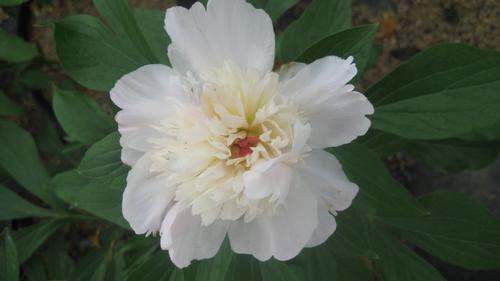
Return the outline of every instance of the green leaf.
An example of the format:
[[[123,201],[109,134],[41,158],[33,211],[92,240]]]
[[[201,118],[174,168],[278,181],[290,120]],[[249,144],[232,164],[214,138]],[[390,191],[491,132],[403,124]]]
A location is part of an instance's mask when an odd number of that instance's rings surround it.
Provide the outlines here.
[[[40,130],[34,135],[37,147],[41,152],[54,155],[61,155],[64,148],[64,145],[59,134],[58,125],[56,120],[51,116],[47,113],[43,112],[39,117],[40,126]]]
[[[225,279],[220,280],[231,281],[237,280],[240,281],[262,281],[262,278],[260,270],[260,262],[250,255],[237,254],[233,256],[233,261],[226,275]]]
[[[97,179],[97,178],[114,177],[126,174],[128,172],[128,168],[121,162],[121,147],[119,143],[120,135],[117,131],[110,134],[103,139],[96,143],[87,151],[82,160],[79,168],[79,172],[86,177]]]
[[[493,125],[484,127],[477,129],[474,130],[464,135],[459,136],[460,139],[472,141],[485,141],[500,140],[500,121]]]
[[[375,113],[372,117],[372,126],[377,129],[411,139],[442,139],[456,137],[487,126],[500,122],[500,114],[498,110],[500,101],[500,53],[488,50],[483,50],[459,44],[442,44],[425,50],[402,65],[370,89],[366,94],[376,107]]]
[[[60,61],[67,74],[84,86],[96,90],[109,91],[120,77],[146,64],[150,62],[145,58],[136,49],[128,39],[113,33],[105,29],[102,23],[94,17],[82,15],[68,17],[55,23],[54,29],[54,33],[56,44],[56,51]]]
[[[297,275],[301,275],[300,280],[330,281],[330,280],[338,280],[338,269],[335,256],[331,250],[324,244],[320,246],[312,248],[303,249],[299,256],[290,261],[288,264],[294,268]]]
[[[372,51],[373,41],[374,36],[377,31],[378,27],[377,25],[366,25],[349,29],[329,36],[316,43],[304,51],[297,60],[298,61],[306,63],[310,63],[318,59],[328,56],[333,55],[345,58],[352,56],[354,57],[354,62],[358,71],[358,76],[364,72]]]
[[[377,218],[365,213],[362,207],[358,205],[352,207],[337,216],[339,222],[338,227],[331,240],[330,248],[335,254],[339,254],[343,257],[359,257],[359,253],[368,266],[378,276],[377,280],[392,281],[399,281],[403,280],[416,281],[444,281],[439,272],[424,260],[397,240],[379,224],[375,223]],[[400,219],[403,221],[406,217]],[[338,238],[340,234],[342,239]],[[340,269],[339,272],[345,272]]]
[[[53,106],[56,117],[66,133],[73,139],[89,145],[94,143],[100,140],[111,132],[116,131],[116,124],[112,118],[100,108],[100,106],[91,98],[79,92],[71,91],[67,91],[55,88],[53,98]]]
[[[114,223],[125,228],[129,228],[128,224],[122,216],[121,207],[122,195],[126,182],[125,175],[107,178],[100,180],[92,180],[79,174],[77,170],[72,170],[56,175],[50,184],[60,198],[71,205],[72,208],[79,208],[87,211],[99,217]]]
[[[373,281],[373,275],[369,269],[368,270],[367,262],[361,259],[357,258],[358,259],[337,258],[337,266],[340,270],[338,272],[336,281]]]
[[[327,0],[314,0],[305,10],[302,16],[296,21],[291,24],[283,33],[278,42],[277,54],[283,62],[295,61],[304,51],[326,37],[344,30],[351,26],[351,0],[339,0],[335,1]]]
[[[372,129],[366,134],[355,141],[364,145],[371,150],[375,152],[382,157],[397,153],[398,152],[403,149],[408,142],[408,140],[402,138],[391,134],[376,130]]]
[[[45,261],[41,255],[38,255],[30,259],[25,263],[24,263],[22,267],[23,275],[25,275],[29,281],[46,281],[48,280],[45,266]]]
[[[5,94],[1,89],[0,91],[0,116],[15,116],[20,115],[23,111],[22,107],[14,101],[9,98]]]
[[[151,63],[155,63],[158,61],[146,40],[137,22],[133,12],[129,6],[127,0],[93,0],[94,5],[97,9],[101,17],[105,19],[114,32],[119,33],[128,37],[136,49]]]
[[[460,266],[470,270],[500,269],[500,224],[500,220],[492,215],[484,206],[462,195],[443,191],[438,191],[424,196],[420,200],[422,204],[429,212],[427,216],[402,219],[390,218],[384,218],[382,221],[398,229],[403,237],[412,243],[444,261],[448,263]]]
[[[260,263],[260,267],[262,276],[262,281],[299,281],[301,280],[291,268],[286,263],[272,259],[265,262]]]
[[[21,229],[13,232],[12,236],[15,242],[19,259],[20,264],[21,264],[28,260],[37,249],[53,234],[64,225],[67,223],[63,220],[49,220],[47,221],[41,222]]]
[[[195,281],[219,281],[223,280],[226,274],[233,259],[233,254],[228,240],[225,240],[221,247],[220,247],[219,251],[215,257],[208,260],[204,260],[199,263],[197,267],[197,272]]]
[[[94,251],[90,252],[81,258],[77,264],[69,280],[74,281],[86,281],[90,280],[95,281],[105,281],[106,274],[108,270],[109,264],[107,257],[108,252],[107,246],[98,251]]]
[[[170,39],[164,28],[165,12],[156,10],[134,9],[134,13],[135,17],[144,36],[146,41],[152,49],[156,57],[160,63],[165,64],[170,64],[168,58],[166,50],[170,43]]]
[[[4,186],[0,185],[0,220],[7,220],[23,218],[30,217],[48,217],[56,215],[52,211],[38,207],[25,200],[17,194]]]
[[[175,268],[172,272],[168,280],[169,281],[184,281],[187,279],[185,279],[183,271],[181,269]]]
[[[497,157],[500,146],[497,141],[485,142],[476,142],[464,141],[456,139],[450,139],[452,140],[436,141],[417,141],[409,143],[406,148],[411,154],[431,165],[451,172],[459,172],[465,170],[473,170],[482,168],[493,162]]]
[[[56,44],[56,50],[61,63],[68,74],[79,83],[91,89],[109,91],[120,77],[135,70],[141,66],[152,63],[168,63],[166,49],[170,41],[164,29],[164,12],[136,9],[132,13],[124,0],[100,1],[95,1],[99,8],[103,18],[107,20],[109,25],[113,28],[112,32],[106,29],[99,20],[93,17],[83,15],[65,18],[55,24],[54,33]]]
[[[16,248],[12,238],[8,229],[7,228],[1,233],[0,238],[0,281],[14,281],[19,280],[19,263]]]
[[[366,93],[372,103],[377,106],[390,104],[407,99],[441,92],[448,89],[457,89],[465,87],[484,85],[500,81],[497,75],[500,70],[500,53],[494,51],[481,49],[461,44],[440,44],[431,47],[419,53],[401,65],[388,75],[372,87]]]
[[[438,271],[433,266],[395,239],[378,229],[374,227],[368,235],[372,248],[377,254],[378,258],[374,260],[375,267],[381,271],[382,280],[387,281],[399,281],[403,280],[408,281],[446,281]]]
[[[356,209],[357,204],[355,202],[355,205],[345,211],[341,212],[336,216],[337,228],[332,237],[328,241],[327,247],[336,255],[343,258],[375,257],[376,256],[370,248],[369,242],[367,241],[365,236],[367,225],[364,224],[365,218],[359,215]]]
[[[0,7],[3,6],[14,6],[22,4],[28,1],[29,0],[0,0]]]
[[[165,281],[172,280],[172,275],[178,275],[174,278],[180,278],[179,275],[183,276],[182,271],[175,272],[173,265],[170,263],[169,258],[167,253],[163,251],[156,251],[155,253],[151,254],[148,253],[144,260],[139,267],[137,267],[132,271],[130,273],[126,281]]]
[[[365,213],[373,213],[382,216],[395,217],[405,216],[420,215],[424,213],[416,200],[406,189],[391,176],[377,154],[367,149],[361,145],[355,143],[335,148],[328,149],[328,151],[335,155],[340,162],[348,178],[360,187],[360,191],[354,202],[366,208]]]
[[[493,83],[483,86],[475,86],[446,90],[435,94],[416,97],[390,104],[381,106],[375,109],[375,113],[371,118],[373,128],[406,138],[418,140],[425,139],[444,139],[459,136],[485,126],[492,125],[500,120],[500,96],[498,92],[500,88],[500,78],[498,83]]]
[[[35,143],[31,135],[13,123],[4,121],[0,121],[0,153],[0,166],[4,168],[15,180],[32,193],[48,203],[53,202],[53,199],[44,186],[50,181],[50,177],[39,156]]]
[[[17,63],[28,61],[35,57],[37,55],[37,51],[35,47],[28,43],[23,40],[19,37],[9,34],[1,29],[0,30],[0,61],[3,60],[8,62]],[[2,6],[1,2],[0,6]]]
[[[299,0],[267,0],[267,2],[263,8],[269,15],[274,23],[276,23],[279,18],[289,9],[299,2],[297,1]]]
[[[58,235],[54,235],[53,239],[50,239],[47,244],[47,249],[45,253],[47,262],[46,268],[47,266],[48,278],[50,280],[67,280],[70,276],[71,272],[74,270],[75,264],[71,257],[68,254],[68,248],[69,246],[63,234],[59,233]]]

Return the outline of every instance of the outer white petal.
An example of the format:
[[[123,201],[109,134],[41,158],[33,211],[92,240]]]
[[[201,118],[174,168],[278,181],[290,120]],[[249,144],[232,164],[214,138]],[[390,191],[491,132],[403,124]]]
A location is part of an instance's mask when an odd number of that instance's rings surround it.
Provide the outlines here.
[[[195,74],[203,75],[215,67],[220,67],[226,62],[235,63],[243,69],[254,69],[263,73],[270,71],[274,62],[274,50],[275,46],[273,26],[270,17],[262,10],[256,9],[243,0],[209,0],[206,11],[201,3],[196,3],[188,10],[181,7],[174,7],[167,10],[165,21],[165,27],[172,41],[168,49],[168,54],[174,69],[183,74],[189,71]]]
[[[301,250],[306,246],[318,224],[317,203],[316,196],[306,189],[300,188],[292,188],[289,193],[284,204],[278,207],[277,213],[273,216],[269,217],[261,216],[248,223],[239,220],[232,224],[229,230],[229,237],[232,249],[238,253],[254,255],[258,259],[262,261],[266,260],[273,256],[277,259],[282,260],[288,260],[299,254]]]
[[[298,176],[301,185],[306,186],[313,190],[319,197],[323,199],[331,211],[340,211],[348,208],[359,191],[359,187],[355,184],[349,181],[344,172],[340,163],[334,156],[327,152],[319,149],[313,149],[310,153],[299,166],[298,171]]]
[[[181,268],[188,266],[192,260],[208,259],[216,255],[225,237],[227,231],[228,225],[227,221],[218,220],[207,226],[202,226],[200,217],[192,215],[190,208],[185,208],[176,203],[168,212],[161,226],[161,248],[169,251],[170,258],[175,265]]]
[[[121,135],[120,143],[123,148],[122,153],[122,161],[127,164],[132,166],[141,156],[151,148],[152,144],[148,142],[148,139],[159,136],[154,127],[158,122],[174,112],[172,100],[182,100],[182,90],[180,80],[174,73],[172,69],[163,65],[146,65],[122,77],[110,92],[112,101],[122,109],[116,117]]]
[[[334,232],[336,228],[336,223],[335,218],[329,211],[327,207],[323,204],[319,203],[318,206],[318,225],[306,246],[309,247],[314,247],[319,245],[326,241]]]
[[[357,71],[351,57],[345,60],[338,57],[330,56],[318,60],[309,65],[298,64],[285,69],[282,81],[281,94],[291,96],[310,123],[312,128],[310,144],[313,148],[323,148],[345,144],[366,133],[370,125],[369,119],[364,116],[374,113],[373,107],[364,95],[353,91],[354,86],[347,84],[355,75]]]
[[[125,218],[129,223],[132,228],[137,234],[152,233],[158,232],[169,205],[175,194],[175,186],[170,185],[166,176],[156,176],[150,174],[151,161],[147,153],[136,163],[129,173],[127,179],[127,185],[123,194],[122,208],[122,212]]]

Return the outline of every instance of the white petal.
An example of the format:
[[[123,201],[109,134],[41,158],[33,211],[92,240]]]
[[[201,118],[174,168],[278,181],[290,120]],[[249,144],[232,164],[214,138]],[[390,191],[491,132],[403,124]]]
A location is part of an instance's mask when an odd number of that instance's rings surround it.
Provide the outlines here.
[[[182,90],[180,80],[174,73],[172,69],[163,65],[147,65],[122,77],[110,92],[112,101],[122,109],[116,117],[122,137],[119,141],[123,148],[122,155],[122,161],[127,164],[132,166],[141,156],[151,148],[152,144],[148,142],[148,139],[158,137],[159,132],[153,128],[158,122],[174,112],[172,100],[182,100]]]
[[[251,169],[243,174],[243,179],[245,187],[244,194],[251,199],[261,199],[271,195],[276,198],[283,198],[289,190],[293,172],[292,168],[283,162],[284,158],[283,157],[280,157],[254,164]]]
[[[129,223],[132,228],[137,234],[152,233],[158,232],[168,207],[175,194],[175,187],[169,184],[166,176],[159,176],[151,175],[149,171],[151,165],[150,156],[146,154],[136,163],[129,173],[127,179],[127,185],[123,194],[122,211],[125,218]]]
[[[345,60],[334,56],[330,56],[318,60],[307,66],[300,65],[294,66],[298,70],[290,69],[283,75],[291,78],[282,81],[281,94],[291,96],[310,123],[312,128],[310,144],[313,148],[323,148],[345,144],[366,133],[370,125],[369,119],[364,116],[374,113],[373,107],[364,95],[353,91],[354,86],[347,84],[355,75],[357,71],[351,57]]]
[[[188,10],[181,7],[174,7],[167,10],[165,21],[165,27],[172,41],[168,49],[168,54],[173,67],[182,74],[190,71],[194,74],[202,75],[214,68],[220,67],[227,62],[233,62],[244,70],[253,69],[263,73],[270,71],[274,62],[274,49],[275,45],[273,28],[271,18],[262,10],[256,9],[249,4],[242,0],[209,0],[206,11],[201,3],[196,3]]]
[[[318,224],[317,206],[318,202],[314,195],[309,191],[304,188],[295,188],[290,191],[286,205],[279,209],[277,214],[272,217],[274,257],[279,260],[288,260],[299,254],[302,249],[306,246]]]
[[[309,187],[320,197],[325,201],[331,211],[340,211],[345,209],[351,205],[352,201],[359,191],[359,187],[355,184],[349,181],[344,172],[340,163],[334,156],[327,152],[319,149],[314,149],[308,156],[304,158],[304,162],[299,165],[298,172],[298,177],[301,185]]]
[[[329,211],[327,207],[323,204],[318,204],[318,225],[306,246],[309,247],[314,247],[319,245],[326,241],[334,232],[336,228],[336,223],[335,218]]]
[[[237,253],[244,254],[250,254],[261,261],[266,261],[273,255],[272,240],[272,231],[271,220],[267,217],[259,217],[249,222],[245,222],[241,219],[231,224],[228,234],[230,241],[232,250]]]
[[[273,256],[277,259],[282,260],[287,260],[292,258],[299,254],[301,250],[306,246],[318,224],[317,205],[317,201],[314,195],[306,189],[296,188],[290,190],[285,204],[278,207],[277,213],[273,216],[269,217],[264,216],[258,217],[250,222],[246,223],[241,219],[232,224],[228,233],[232,249],[237,253],[246,254],[250,254],[262,261],[266,260]]]
[[[170,258],[175,265],[180,268],[188,266],[192,260],[208,259],[216,255],[225,237],[227,231],[228,225],[226,221],[218,220],[207,226],[201,226],[201,217],[192,215],[190,208],[185,208],[177,204],[170,209],[161,226],[161,248],[169,251]]]

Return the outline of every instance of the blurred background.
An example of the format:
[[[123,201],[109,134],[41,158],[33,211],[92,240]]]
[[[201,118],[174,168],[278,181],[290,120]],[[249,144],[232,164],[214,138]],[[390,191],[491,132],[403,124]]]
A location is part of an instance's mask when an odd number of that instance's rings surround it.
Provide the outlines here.
[[[375,39],[380,47],[380,58],[372,69],[368,71],[358,86],[361,90],[365,90],[404,61],[429,46],[441,42],[460,42],[483,48],[500,50],[500,0],[353,0],[353,25],[379,23],[379,31]],[[52,22],[70,15],[83,14],[97,15],[91,0],[33,0],[19,7],[0,9],[0,25],[3,30],[20,36],[37,46],[41,53],[40,59],[35,62],[42,70],[25,79],[24,83],[37,85],[32,92],[18,94],[25,112],[13,120],[31,132],[39,141],[38,147],[49,152],[64,142],[61,138],[59,144],[46,137],[48,125],[54,120],[51,105],[50,85],[43,85],[53,81],[57,84],[70,83],[59,64],[55,52],[52,31]],[[431,167],[401,151],[385,160],[394,176],[416,195],[422,194],[439,188],[464,193],[485,203],[500,218],[500,158],[487,167],[476,171],[469,171],[451,174]],[[500,272],[471,272],[443,264],[422,253],[426,257],[451,281],[500,281]],[[277,34],[299,16],[310,1],[302,0],[279,20],[276,29]],[[129,0],[131,6],[152,9],[165,9],[177,3],[173,0]],[[95,227],[82,225],[81,229],[72,235],[81,241],[81,247],[92,247],[95,236]],[[82,90],[110,110],[109,100],[105,94],[83,89]],[[16,73],[0,71],[0,86],[8,88]],[[61,168],[61,159],[53,158],[42,151],[43,156],[56,167]],[[189,7],[194,1],[183,1],[179,0],[177,4]]]

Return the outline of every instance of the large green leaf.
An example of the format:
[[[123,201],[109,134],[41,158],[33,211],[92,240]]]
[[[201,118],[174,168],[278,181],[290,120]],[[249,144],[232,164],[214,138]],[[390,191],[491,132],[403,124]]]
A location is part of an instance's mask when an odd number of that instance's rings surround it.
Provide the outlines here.
[[[74,281],[83,281],[90,280],[101,281],[105,281],[106,273],[108,269],[108,263],[106,259],[106,254],[103,250],[98,252],[92,252],[82,258],[77,265],[72,275],[69,280]]]
[[[15,281],[19,280],[19,263],[16,248],[12,238],[8,229],[5,229],[0,236],[0,281]]]
[[[93,17],[81,15],[72,17],[68,17],[56,23],[54,30],[57,54],[67,74],[81,84],[89,88],[105,91],[109,91],[119,78],[126,74],[135,70],[141,66],[152,63],[168,63],[166,51],[169,41],[168,36],[164,30],[164,12],[143,10],[139,9],[132,12],[124,0],[118,0],[106,1],[96,0],[95,3],[103,17],[112,28],[112,32],[105,28],[99,20]]]
[[[23,111],[22,107],[14,101],[7,97],[4,92],[0,89],[0,116],[5,116],[20,115]]]
[[[497,158],[500,146],[500,145],[497,141],[483,142],[478,142],[464,141],[456,139],[451,140],[437,141],[417,141],[409,143],[406,147],[407,151],[431,165],[452,172],[459,172],[465,170],[472,170],[482,168],[493,162]]]
[[[79,168],[79,171],[83,176],[95,179],[99,178],[120,176],[128,172],[128,168],[121,162],[121,147],[119,143],[120,135],[117,131],[110,134],[92,146],[86,153],[83,158]]]
[[[289,9],[299,2],[298,0],[268,0],[266,5],[264,9],[270,15],[273,22],[275,22]]]
[[[47,242],[47,248],[45,252],[45,256],[48,262],[46,266],[49,280],[67,280],[74,269],[75,265],[74,261],[72,259],[68,254],[69,245],[62,233],[59,233]]]
[[[37,55],[37,51],[35,47],[16,36],[9,34],[1,29],[0,30],[0,61],[4,61],[16,63],[23,62],[30,60]],[[1,2],[0,6],[2,6]]]
[[[233,254],[228,239],[222,245],[219,250],[217,254],[214,258],[208,260],[204,260],[199,263],[197,267],[197,272],[195,281],[222,281],[225,277],[231,263],[233,259]]]
[[[356,141],[364,145],[371,150],[375,152],[381,156],[385,156],[397,153],[398,152],[403,149],[408,142],[408,140],[402,138],[391,134],[373,129],[371,129],[367,134],[357,139]]]
[[[28,1],[29,0],[0,0],[0,7],[3,6],[13,6],[22,4]]]
[[[67,74],[69,75],[79,83],[89,88],[99,90],[106,91],[110,90],[117,80],[126,74],[149,62],[133,45],[128,39],[107,30],[97,18],[85,15],[78,15],[69,17],[55,23],[54,32],[56,44],[56,50],[60,61]]]
[[[492,125],[473,130],[473,131],[468,133],[464,135],[459,136],[460,139],[471,141],[489,141],[500,140],[500,121]]]
[[[399,183],[390,175],[379,156],[362,145],[356,144],[351,144],[340,147],[327,150],[334,154],[341,163],[344,170],[349,179],[360,186],[360,191],[354,202],[363,206],[366,213],[374,213],[381,216],[396,217],[425,214],[414,197]]]
[[[167,47],[170,43],[170,39],[164,28],[165,12],[156,10],[135,9],[134,12],[135,17],[144,36],[147,42],[151,48],[159,62],[163,64],[170,64],[166,53]]]
[[[374,105],[379,106],[389,104],[410,98],[437,93],[449,89],[456,89],[464,87],[481,85],[499,81],[498,76],[493,75],[499,73],[500,69],[500,53],[490,50],[485,50],[461,44],[439,44],[426,49],[404,63],[367,91],[367,95]]]
[[[91,98],[79,92],[73,91],[68,91],[60,89],[54,89],[53,100],[53,106],[56,117],[66,133],[73,139],[89,145],[94,143],[100,140],[111,132],[116,131],[116,124],[112,118],[100,108],[100,106]]]
[[[19,261],[21,264],[28,260],[32,255],[46,240],[67,222],[63,220],[49,220],[47,221],[41,222],[21,229],[13,232],[12,236],[15,242],[19,259]]]
[[[365,213],[363,206],[354,206],[345,212],[338,215],[339,222],[338,227],[331,240],[329,247],[335,254],[339,254],[345,258],[351,257],[348,260],[361,257],[381,280],[394,281],[408,280],[411,281],[444,281],[439,272],[423,259],[409,249],[399,241],[395,239],[391,233],[386,231],[380,224],[376,223],[375,217]],[[339,273],[344,272],[339,269]]]
[[[292,268],[285,263],[274,259],[264,262],[260,263],[260,268],[262,276],[262,281],[301,281],[300,277],[292,270]]]
[[[374,128],[411,139],[442,139],[459,136],[484,127],[500,122],[500,94],[500,53],[488,50],[483,50],[459,44],[442,44],[425,50],[402,65],[370,89],[366,94],[376,107],[375,113],[372,117]]]
[[[310,47],[303,52],[297,60],[298,61],[306,63],[310,63],[322,57],[333,55],[345,58],[352,56],[354,57],[354,62],[358,70],[358,74],[361,74],[364,70],[370,57],[372,50],[374,36],[377,30],[377,25],[367,25],[353,28],[334,34],[323,39]]]
[[[323,281],[338,280],[338,275],[339,269],[337,266],[336,258],[333,252],[325,244],[314,248],[303,249],[299,256],[295,258],[288,263],[295,271],[301,280],[308,280]]]
[[[50,210],[41,208],[36,206],[25,200],[17,194],[4,186],[0,185],[0,220],[7,220],[23,218],[30,217],[46,217],[53,216],[56,214]]]
[[[226,278],[222,280],[229,281],[237,280],[242,281],[263,281],[260,269],[260,262],[254,257],[250,255],[243,255],[239,254],[233,256],[233,261],[225,277]]]
[[[173,273],[174,268],[169,262],[169,258],[167,253],[163,251],[157,251],[153,254],[147,253],[140,265],[131,271],[126,281],[166,281],[171,280],[171,275],[180,275],[184,276],[183,275],[181,270],[180,273]],[[176,278],[180,278],[179,276]]]
[[[0,166],[4,168],[13,178],[29,191],[47,202],[53,202],[53,199],[48,192],[45,186],[50,179],[50,177],[39,156],[35,143],[31,135],[13,123],[4,121],[0,121]]]
[[[77,170],[72,170],[56,175],[50,184],[60,198],[71,205],[71,207],[85,210],[99,217],[107,220],[128,229],[128,224],[123,218],[121,210],[122,193],[126,183],[125,174],[114,177],[93,180],[80,175]]]
[[[461,195],[442,191],[438,191],[424,196],[420,200],[422,204],[428,211],[428,216],[412,217],[404,219],[390,218],[383,218],[383,222],[398,228],[404,238],[414,244],[446,262],[464,267],[471,270],[500,269],[500,224],[500,220],[492,215],[485,207],[478,203]]]
[[[500,119],[500,94],[500,77],[497,83],[445,90],[437,93],[416,97],[377,107],[374,114],[371,118],[373,128],[411,139],[444,139],[459,136],[480,128],[497,123]]]
[[[304,51],[321,40],[335,33],[345,30],[351,26],[351,0],[338,0],[334,1],[328,0],[314,0],[305,10],[302,16],[296,21],[291,24],[283,33],[278,42],[278,46],[277,51],[279,56],[283,62],[295,61]]]
[[[367,236],[369,238],[371,247],[377,253],[377,257],[374,261],[375,266],[381,273],[383,277],[382,280],[389,281],[446,281],[438,271],[430,264],[397,240],[387,234],[380,229],[373,227]]]
[[[373,275],[369,268],[367,264],[368,262],[367,260],[363,260],[359,258],[336,258],[337,266],[340,270],[338,272],[336,281],[373,281]]]
[[[122,35],[127,36],[134,46],[142,55],[145,58],[151,63],[157,62],[158,60],[146,40],[137,22],[133,12],[129,6],[127,0],[93,0],[94,5],[97,9],[101,17],[104,18],[113,31]]]

